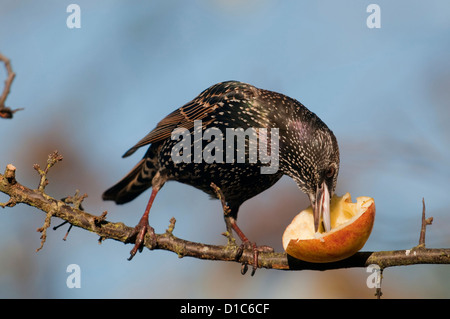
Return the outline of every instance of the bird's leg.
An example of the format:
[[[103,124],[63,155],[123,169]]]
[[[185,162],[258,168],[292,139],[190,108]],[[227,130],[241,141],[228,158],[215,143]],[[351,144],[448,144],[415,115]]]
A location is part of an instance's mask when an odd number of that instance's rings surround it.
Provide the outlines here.
[[[217,197],[221,200],[221,204],[222,204],[227,231],[227,235],[229,243],[230,244],[234,242],[234,238],[231,232],[234,230],[241,240],[242,243],[239,247],[237,251],[236,258],[237,260],[242,256],[243,252],[246,247],[252,250],[253,254],[253,267],[251,275],[253,276],[255,272],[258,267],[258,252],[264,251],[268,251],[273,252],[273,248],[267,246],[263,246],[257,247],[255,243],[250,242],[249,240],[238,226],[236,222],[236,219],[232,213],[232,209],[227,205],[225,198],[221,190],[213,183],[211,183],[211,187],[213,188],[216,193]],[[241,273],[245,274],[247,270],[247,264],[243,262]]]
[[[153,243],[156,243],[156,238],[154,230],[149,224],[149,213],[154,200],[157,193],[159,189],[153,187],[152,192],[145,211],[139,222],[136,226],[134,230],[136,235],[135,244],[134,248],[130,252],[130,257],[127,259],[130,260],[136,255],[137,251],[142,252],[144,240],[146,233],[149,233],[152,239]]]
[[[250,241],[238,226],[234,217],[228,216],[230,225],[233,230],[234,230],[241,240],[242,243],[238,250],[236,255],[236,259],[239,259],[242,255],[245,247],[253,251],[253,263],[252,271],[251,275],[253,276],[255,272],[258,267],[258,256],[259,252],[274,252],[273,248],[268,246],[257,246],[256,243]],[[245,274],[247,270],[247,264],[243,263],[241,273]]]
[[[231,228],[235,231],[241,240],[242,243],[238,250],[236,255],[236,259],[239,259],[242,255],[245,247],[246,247],[250,248],[253,252],[253,267],[251,275],[253,276],[258,266],[258,250],[255,243],[250,242],[243,232],[241,230],[236,223],[236,219],[230,216],[228,216]],[[247,270],[247,264],[243,263],[241,271],[242,274],[245,274]]]

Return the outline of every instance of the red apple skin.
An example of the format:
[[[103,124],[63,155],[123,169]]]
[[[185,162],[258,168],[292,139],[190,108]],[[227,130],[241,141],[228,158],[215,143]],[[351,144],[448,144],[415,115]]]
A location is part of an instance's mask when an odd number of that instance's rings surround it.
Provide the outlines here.
[[[370,235],[374,223],[375,215],[375,203],[372,203],[362,215],[352,223],[340,229],[333,231],[321,238],[298,240],[291,239],[286,249],[287,254],[304,261],[315,263],[323,263],[339,261],[349,257],[353,255],[363,247]]]

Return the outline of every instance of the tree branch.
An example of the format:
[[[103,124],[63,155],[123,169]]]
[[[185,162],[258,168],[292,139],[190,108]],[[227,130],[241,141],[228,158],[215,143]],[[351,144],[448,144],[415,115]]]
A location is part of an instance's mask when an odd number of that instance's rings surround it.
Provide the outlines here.
[[[2,94],[0,97],[0,118],[8,118],[8,119],[12,118],[14,113],[18,111],[23,110],[23,108],[21,108],[13,110],[8,107],[5,106],[5,103],[6,99],[10,92],[11,86],[16,74],[13,72],[10,61],[7,57],[1,54],[0,55],[0,60],[4,63],[7,73],[7,78],[5,81],[5,86]]]
[[[10,196],[8,202],[0,203],[1,207],[11,207],[21,203],[35,207],[47,214],[45,225],[37,230],[41,232],[49,227],[51,217],[58,217],[74,226],[90,231],[100,236],[100,240],[111,239],[125,243],[134,243],[135,237],[134,228],[119,222],[115,223],[106,220],[106,211],[99,217],[81,210],[81,200],[88,195],[78,196],[78,192],[69,202],[76,203],[74,207],[69,206],[67,201],[55,199],[46,194],[42,188],[46,180],[47,169],[40,173],[41,179],[38,189],[31,189],[22,185],[16,181],[15,174],[16,168],[10,164],[6,167],[4,174],[0,174],[0,191]],[[450,249],[433,249],[425,248],[424,241],[424,228],[430,220],[425,219],[425,208],[423,211],[421,237],[419,245],[411,249],[390,251],[374,251],[359,252],[351,257],[341,261],[330,263],[310,263],[295,259],[283,252],[261,252],[258,256],[258,267],[271,269],[290,270],[324,270],[359,267],[366,267],[374,264],[379,266],[381,270],[389,267],[419,264],[450,264]],[[246,249],[237,260],[239,246],[231,243],[227,245],[211,245],[189,241],[177,237],[173,234],[176,220],[172,218],[167,230],[161,234],[156,234],[156,244],[153,245],[149,235],[145,237],[144,246],[150,249],[158,249],[172,251],[180,257],[188,256],[201,259],[229,261],[253,265],[253,252]],[[48,163],[54,163],[60,157],[57,152],[50,154]],[[41,244],[40,250],[45,242],[44,235]]]

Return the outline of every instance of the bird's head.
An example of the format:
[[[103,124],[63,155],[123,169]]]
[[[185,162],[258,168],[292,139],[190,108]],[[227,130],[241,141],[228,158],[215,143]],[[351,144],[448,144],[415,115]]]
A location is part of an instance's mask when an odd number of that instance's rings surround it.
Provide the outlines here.
[[[334,193],[336,186],[339,169],[339,150],[336,138],[331,130],[313,113],[308,113],[308,116],[290,121],[286,131],[281,134],[280,139],[280,167],[284,173],[288,175],[294,179],[301,190],[307,194],[313,207],[315,232],[319,230],[320,224],[322,221],[325,231],[330,231],[330,200]]]

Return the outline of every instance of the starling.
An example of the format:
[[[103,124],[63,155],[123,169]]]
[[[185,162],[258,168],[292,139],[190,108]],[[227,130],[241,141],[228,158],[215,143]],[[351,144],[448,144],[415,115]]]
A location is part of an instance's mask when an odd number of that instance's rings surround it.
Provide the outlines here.
[[[154,232],[148,222],[149,211],[156,195],[165,182],[173,180],[193,186],[209,194],[214,198],[218,198],[218,191],[210,185],[216,185],[225,199],[224,216],[229,234],[233,230],[239,235],[243,245],[252,247],[255,260],[253,267],[257,267],[257,247],[251,243],[236,224],[239,208],[242,203],[274,185],[285,174],[294,179],[300,189],[308,195],[314,211],[314,230],[319,231],[321,224],[326,231],[330,229],[330,199],[335,190],[339,166],[339,151],[337,141],[333,133],[320,118],[296,100],[279,93],[257,88],[249,84],[235,81],[229,81],[216,84],[205,90],[194,99],[162,119],[152,131],[125,153],[123,157],[129,156],[142,146],[150,145],[144,156],[128,174],[116,184],[104,192],[103,200],[112,200],[119,204],[128,203],[150,187],[152,191],[146,210],[136,228],[136,240],[129,259],[141,250],[144,237],[147,232],[154,237]]]

